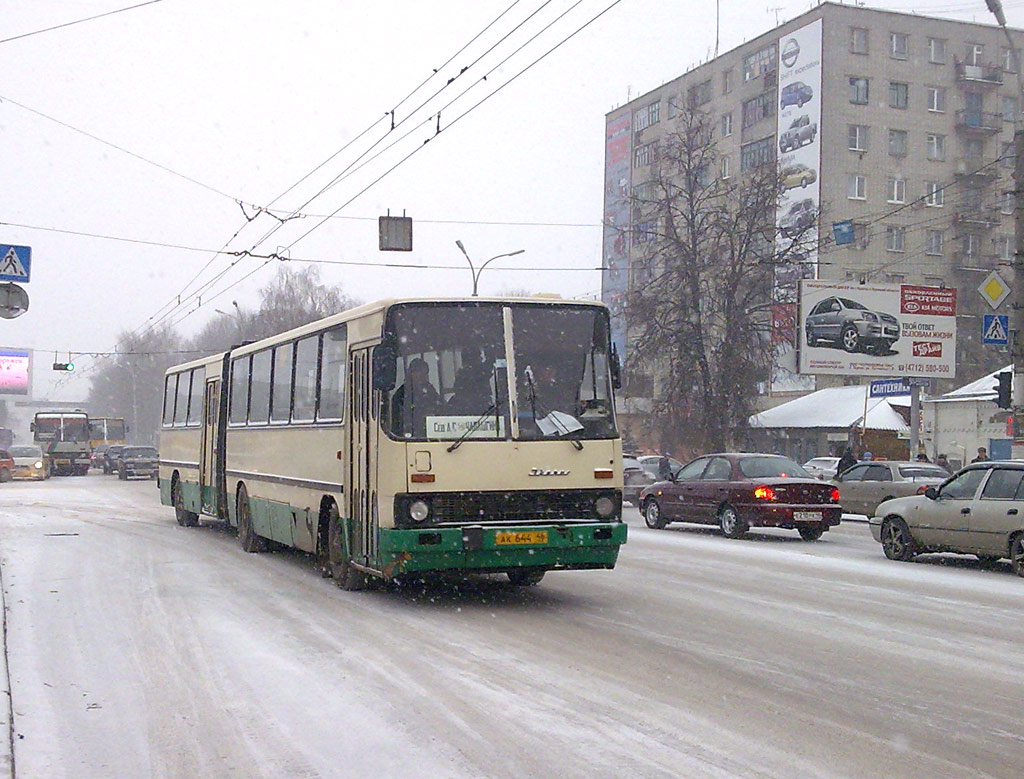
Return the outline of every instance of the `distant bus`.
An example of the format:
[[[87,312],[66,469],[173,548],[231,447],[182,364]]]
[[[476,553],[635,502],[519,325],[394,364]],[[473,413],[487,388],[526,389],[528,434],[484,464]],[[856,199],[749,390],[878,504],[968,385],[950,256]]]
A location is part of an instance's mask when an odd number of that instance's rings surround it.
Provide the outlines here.
[[[13,430],[0,427],[0,449],[8,449],[12,446],[14,438]]]
[[[263,552],[272,541],[315,554],[323,571],[345,589],[361,589],[371,578],[388,579],[421,572],[504,573],[516,585],[537,584],[548,570],[613,568],[627,532],[621,519],[622,469],[612,390],[618,371],[610,344],[608,309],[594,302],[475,298],[459,300],[395,300],[367,305],[221,354],[170,368],[165,375],[159,481],[162,504],[173,506],[180,525],[196,525],[200,514],[221,519],[236,527],[242,549]]]
[[[94,449],[100,445],[121,444],[126,443],[126,434],[127,428],[124,418],[105,418],[89,417],[89,432],[90,446]]]
[[[40,412],[35,415],[31,428],[36,442],[40,443],[50,461],[51,472],[57,475],[86,475],[90,466],[89,421],[87,414],[80,412]]]

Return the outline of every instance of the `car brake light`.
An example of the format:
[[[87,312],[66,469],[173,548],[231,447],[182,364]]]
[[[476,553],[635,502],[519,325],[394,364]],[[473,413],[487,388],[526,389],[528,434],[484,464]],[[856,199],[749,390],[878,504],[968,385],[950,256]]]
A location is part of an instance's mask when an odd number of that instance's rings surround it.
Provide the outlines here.
[[[920,485],[915,493],[920,495],[925,493],[927,489],[927,485]]]
[[[840,499],[840,492],[838,488],[833,487],[830,498],[832,503],[838,503]]]
[[[754,488],[753,494],[756,499],[767,500],[775,500],[776,496],[774,490],[769,486],[764,485]]]

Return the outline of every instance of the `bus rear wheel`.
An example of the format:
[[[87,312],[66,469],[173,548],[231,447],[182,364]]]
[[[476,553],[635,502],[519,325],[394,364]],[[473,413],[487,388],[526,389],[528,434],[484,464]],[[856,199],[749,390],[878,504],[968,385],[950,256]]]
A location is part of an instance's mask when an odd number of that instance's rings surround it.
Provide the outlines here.
[[[198,515],[184,508],[184,504],[179,480],[175,478],[172,484],[172,503],[174,507],[176,519],[179,525],[186,527],[195,527],[198,523]]]
[[[238,490],[236,506],[236,513],[238,520],[238,537],[241,548],[246,552],[253,553],[258,553],[266,551],[268,547],[267,540],[256,533],[253,528],[250,503],[246,489],[243,484]]]
[[[356,591],[364,589],[367,584],[366,574],[353,566],[345,548],[343,529],[338,510],[337,505],[332,503],[329,509],[328,518],[328,558],[331,574],[338,587],[348,591]]]

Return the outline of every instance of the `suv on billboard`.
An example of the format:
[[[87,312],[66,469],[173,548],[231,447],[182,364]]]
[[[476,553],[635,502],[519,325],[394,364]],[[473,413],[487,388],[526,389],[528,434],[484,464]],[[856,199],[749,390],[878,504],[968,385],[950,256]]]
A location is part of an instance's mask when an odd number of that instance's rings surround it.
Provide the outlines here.
[[[791,150],[799,148],[814,141],[817,131],[817,124],[811,121],[807,114],[803,114],[792,122],[789,128],[780,134],[779,145],[780,152],[785,153]]]
[[[797,235],[800,231],[814,225],[816,217],[817,209],[813,199],[805,198],[794,203],[779,220],[779,230],[786,237]]]
[[[816,346],[820,341],[831,342],[848,352],[869,351],[884,355],[900,337],[900,326],[895,316],[885,312],[870,311],[866,306],[847,298],[835,296],[826,298],[815,305],[807,316],[805,322],[807,346]]]
[[[797,81],[787,85],[782,89],[780,101],[780,108],[783,109],[790,105],[795,105],[801,107],[813,98],[813,88],[801,81]]]

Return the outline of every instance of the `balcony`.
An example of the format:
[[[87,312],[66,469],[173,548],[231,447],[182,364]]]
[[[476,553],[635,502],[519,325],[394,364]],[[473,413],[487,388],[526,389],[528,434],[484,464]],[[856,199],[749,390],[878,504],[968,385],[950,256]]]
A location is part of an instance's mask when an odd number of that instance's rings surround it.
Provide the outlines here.
[[[961,211],[955,213],[953,219],[954,227],[960,232],[973,232],[979,230],[986,230],[991,229],[999,225],[1001,221],[999,214],[997,212],[985,211],[978,209],[969,209]]]
[[[966,252],[962,250],[958,250],[954,257],[954,265],[956,270],[963,273],[988,273],[999,268],[1003,265],[1003,261],[997,256],[993,254],[987,254],[983,255],[979,253]]]
[[[1003,129],[1003,118],[1001,114],[969,109],[961,109],[956,112],[956,127],[958,131],[970,136],[981,136],[997,134]]]
[[[957,82],[965,87],[984,86],[1000,86],[1003,82],[1003,73],[1001,68],[991,65],[978,65],[955,61],[955,74]]]
[[[961,180],[972,180],[979,183],[999,177],[1000,171],[997,159],[986,155],[978,155],[958,158],[955,163],[955,176]]]

